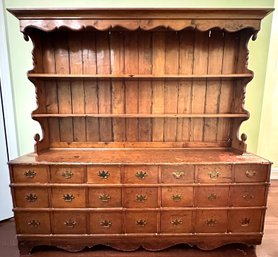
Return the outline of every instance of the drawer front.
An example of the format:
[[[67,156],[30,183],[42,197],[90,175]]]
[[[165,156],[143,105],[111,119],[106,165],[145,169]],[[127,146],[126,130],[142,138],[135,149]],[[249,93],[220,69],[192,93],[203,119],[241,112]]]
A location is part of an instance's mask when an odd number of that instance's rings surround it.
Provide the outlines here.
[[[25,165],[24,165],[12,165],[12,176],[13,182],[18,183],[47,183],[48,181],[48,176],[47,172],[48,170],[48,166]]]
[[[51,233],[50,226],[50,220],[49,213],[39,212],[15,212],[15,220],[16,224],[17,234],[49,234]]]
[[[124,177],[124,181],[125,183],[138,184],[150,184],[154,183],[154,184],[158,183],[158,166],[127,166],[123,169],[125,170]]]
[[[56,183],[83,183],[84,181],[84,176],[86,169],[86,167],[84,166],[59,166],[50,166],[50,176],[51,182]]]
[[[161,166],[161,182],[164,183],[171,183],[178,184],[189,183],[193,183],[194,181],[194,166],[192,165],[177,165],[179,166],[173,165],[175,166]]]
[[[98,207],[102,208],[109,207],[121,207],[122,205],[122,197],[121,188],[89,188],[89,206],[92,207]]]
[[[165,207],[186,207],[193,206],[193,187],[183,187],[179,186],[181,187],[162,187],[162,206]]]
[[[228,205],[229,191],[229,187],[227,186],[201,186],[195,188],[195,200],[196,206],[201,207],[213,207],[220,206],[224,207]]]
[[[242,232],[261,232],[262,225],[262,221],[264,216],[264,211],[262,210],[233,210],[229,211],[229,232],[235,232],[233,233]]]
[[[149,187],[143,188],[135,187],[133,188],[125,188],[124,191],[124,207],[141,208],[145,207],[146,208],[153,208],[158,207],[158,189],[154,187]]]
[[[157,217],[158,213],[154,211],[127,211],[125,217],[125,225],[126,233],[157,233]]]
[[[94,212],[90,213],[90,233],[97,234],[122,234],[122,214],[119,212],[109,211],[111,212]]]
[[[32,187],[26,188],[22,188],[16,187],[18,188],[14,188],[14,192],[16,207],[35,208],[44,208],[49,207],[48,195],[48,191],[47,188],[36,188]]]
[[[225,182],[227,183],[232,182],[231,167],[231,165],[197,165],[196,168],[197,178],[198,182],[211,183]]]
[[[69,212],[63,211],[65,212],[57,212],[53,214],[54,219],[53,232],[55,234],[85,234],[86,232],[86,215],[85,213],[77,212]]]
[[[196,213],[196,225],[195,229],[197,233],[223,233],[227,231],[227,211],[223,210],[219,210],[215,211],[211,210],[198,210]]]
[[[161,233],[189,233],[193,232],[192,223],[192,212],[190,211],[162,211],[161,214]]]
[[[62,207],[69,208],[81,207],[85,207],[85,189],[83,188],[70,188],[72,187],[62,188],[57,187],[52,189],[52,206],[58,208]]]
[[[234,166],[235,174],[235,181],[238,182],[262,182],[269,181],[268,174],[269,165],[252,164],[244,165],[246,164],[243,165],[236,165]]]
[[[120,184],[121,182],[121,173],[120,166],[88,166],[87,169],[87,179],[88,183],[103,184]]]
[[[231,195],[230,193],[231,202],[232,206],[243,206],[241,207],[248,206],[264,206],[266,205],[265,200],[265,194],[266,188],[267,187],[263,186],[249,185],[251,186],[235,186],[231,187]]]

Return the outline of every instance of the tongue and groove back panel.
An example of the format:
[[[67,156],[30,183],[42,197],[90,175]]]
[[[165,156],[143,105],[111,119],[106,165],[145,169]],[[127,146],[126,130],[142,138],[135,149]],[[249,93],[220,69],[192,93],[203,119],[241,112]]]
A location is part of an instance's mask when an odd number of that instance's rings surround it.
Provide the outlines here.
[[[30,34],[34,44],[34,69],[29,72],[29,78],[37,85],[38,101],[38,109],[33,112],[33,118],[39,121],[42,126],[46,148],[75,147],[229,147],[236,136],[237,124],[248,118],[248,113],[243,109],[245,84],[252,78],[252,74],[247,68],[247,43],[253,31],[246,29],[235,32],[228,32],[218,29],[202,32],[190,29],[178,31],[157,30],[151,31],[128,31],[124,30],[100,31],[89,29],[74,31],[61,29],[48,32],[33,29]]]

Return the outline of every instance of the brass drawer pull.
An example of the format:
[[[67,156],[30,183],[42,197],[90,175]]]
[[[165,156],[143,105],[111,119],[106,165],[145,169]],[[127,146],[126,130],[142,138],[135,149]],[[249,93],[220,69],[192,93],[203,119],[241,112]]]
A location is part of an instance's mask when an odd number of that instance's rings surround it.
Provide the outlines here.
[[[248,227],[250,223],[251,219],[249,218],[245,218],[241,220],[241,226],[244,227]]]
[[[27,222],[28,225],[34,228],[35,228],[39,227],[40,223],[40,221],[38,220],[31,220]]]
[[[36,172],[33,170],[29,170],[24,172],[24,176],[28,178],[34,178],[36,176]]]
[[[242,195],[243,199],[247,201],[251,201],[252,200],[256,197],[255,196],[249,193],[245,193],[247,194]]]
[[[112,222],[109,220],[103,220],[100,222],[100,226],[102,226],[104,228],[110,228],[112,226]]]
[[[211,180],[217,180],[221,174],[220,172],[216,171],[212,171],[207,174],[210,176]]]
[[[211,227],[216,225],[217,224],[217,220],[215,219],[207,219],[206,222],[207,226]]]
[[[139,179],[141,180],[145,179],[148,175],[148,173],[143,171],[138,171],[140,172],[136,172],[135,176]]]
[[[147,221],[143,219],[138,220],[136,221],[136,225],[143,227],[147,224]]]
[[[72,194],[64,194],[63,197],[64,201],[67,202],[72,202],[75,198],[76,197]]]
[[[68,220],[65,220],[64,225],[69,228],[74,228],[77,223],[75,220],[70,220],[72,219]]]
[[[103,202],[108,202],[111,198],[112,197],[108,194],[99,194],[99,198],[98,196],[99,200],[101,200]]]
[[[211,201],[216,200],[217,197],[215,193],[211,193],[208,197],[208,201],[209,200]]]
[[[26,193],[25,198],[28,202],[33,202],[37,201],[38,197],[35,193],[29,193],[31,194],[27,194]]]
[[[71,179],[73,177],[74,173],[71,171],[66,170],[66,171],[63,172],[62,175],[65,179]]]
[[[255,176],[256,175],[256,171],[252,170],[247,170],[245,173],[246,177],[251,178]]]
[[[183,224],[181,223],[183,223],[181,219],[175,219],[171,221],[171,224],[174,226],[178,226]]]
[[[101,170],[103,171],[99,171],[98,174],[98,176],[102,179],[108,179],[108,178],[110,175],[109,171]]]
[[[172,173],[173,177],[177,179],[181,179],[185,173],[182,171],[175,171],[173,172]]]
[[[172,200],[176,202],[178,202],[182,200],[182,196],[179,194],[174,194],[176,195],[172,195]]]
[[[136,195],[136,201],[139,202],[145,202],[147,200],[147,196],[145,195],[139,194],[141,195]]]

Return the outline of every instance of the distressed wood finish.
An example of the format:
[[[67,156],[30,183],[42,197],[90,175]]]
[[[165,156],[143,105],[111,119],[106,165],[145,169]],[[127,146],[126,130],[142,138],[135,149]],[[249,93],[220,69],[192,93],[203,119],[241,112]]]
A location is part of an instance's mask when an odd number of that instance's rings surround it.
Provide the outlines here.
[[[245,134],[239,138],[238,131],[241,123],[250,117],[248,111],[244,109],[245,87],[254,76],[247,66],[248,52],[247,45],[251,37],[255,39],[262,19],[271,9],[209,9],[205,10],[191,9],[109,9],[25,10],[11,9],[12,13],[19,18],[21,29],[26,39],[31,38],[34,46],[33,52],[34,68],[26,74],[36,87],[38,108],[32,112],[32,118],[38,121],[42,128],[42,137],[35,135],[35,152],[18,158],[10,162],[10,173],[19,248],[22,254],[30,253],[33,247],[41,245],[53,245],[69,251],[77,251],[100,244],[107,245],[119,250],[131,251],[142,247],[153,252],[181,243],[189,244],[207,250],[231,243],[259,244],[262,238],[271,163],[261,157],[246,153]]]

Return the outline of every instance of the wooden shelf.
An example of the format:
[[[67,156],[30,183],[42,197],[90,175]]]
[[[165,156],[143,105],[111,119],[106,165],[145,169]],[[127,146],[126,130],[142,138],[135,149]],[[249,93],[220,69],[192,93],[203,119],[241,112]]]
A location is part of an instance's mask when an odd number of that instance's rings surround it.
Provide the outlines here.
[[[29,79],[35,78],[40,79],[48,79],[46,80],[53,79],[90,79],[107,80],[111,79],[116,80],[188,80],[192,79],[196,80],[213,79],[235,79],[248,78],[250,79],[254,77],[252,73],[228,74],[192,74],[188,75],[176,74],[163,74],[159,75],[147,74],[93,74],[65,74],[43,73],[29,73],[28,76]]]
[[[244,113],[238,113],[208,114],[204,113],[204,114],[155,114],[94,114],[90,113],[86,114],[45,114],[47,113],[37,114],[32,114],[33,119],[34,118],[58,118],[85,117],[106,118],[248,118],[249,116],[248,114]]]

